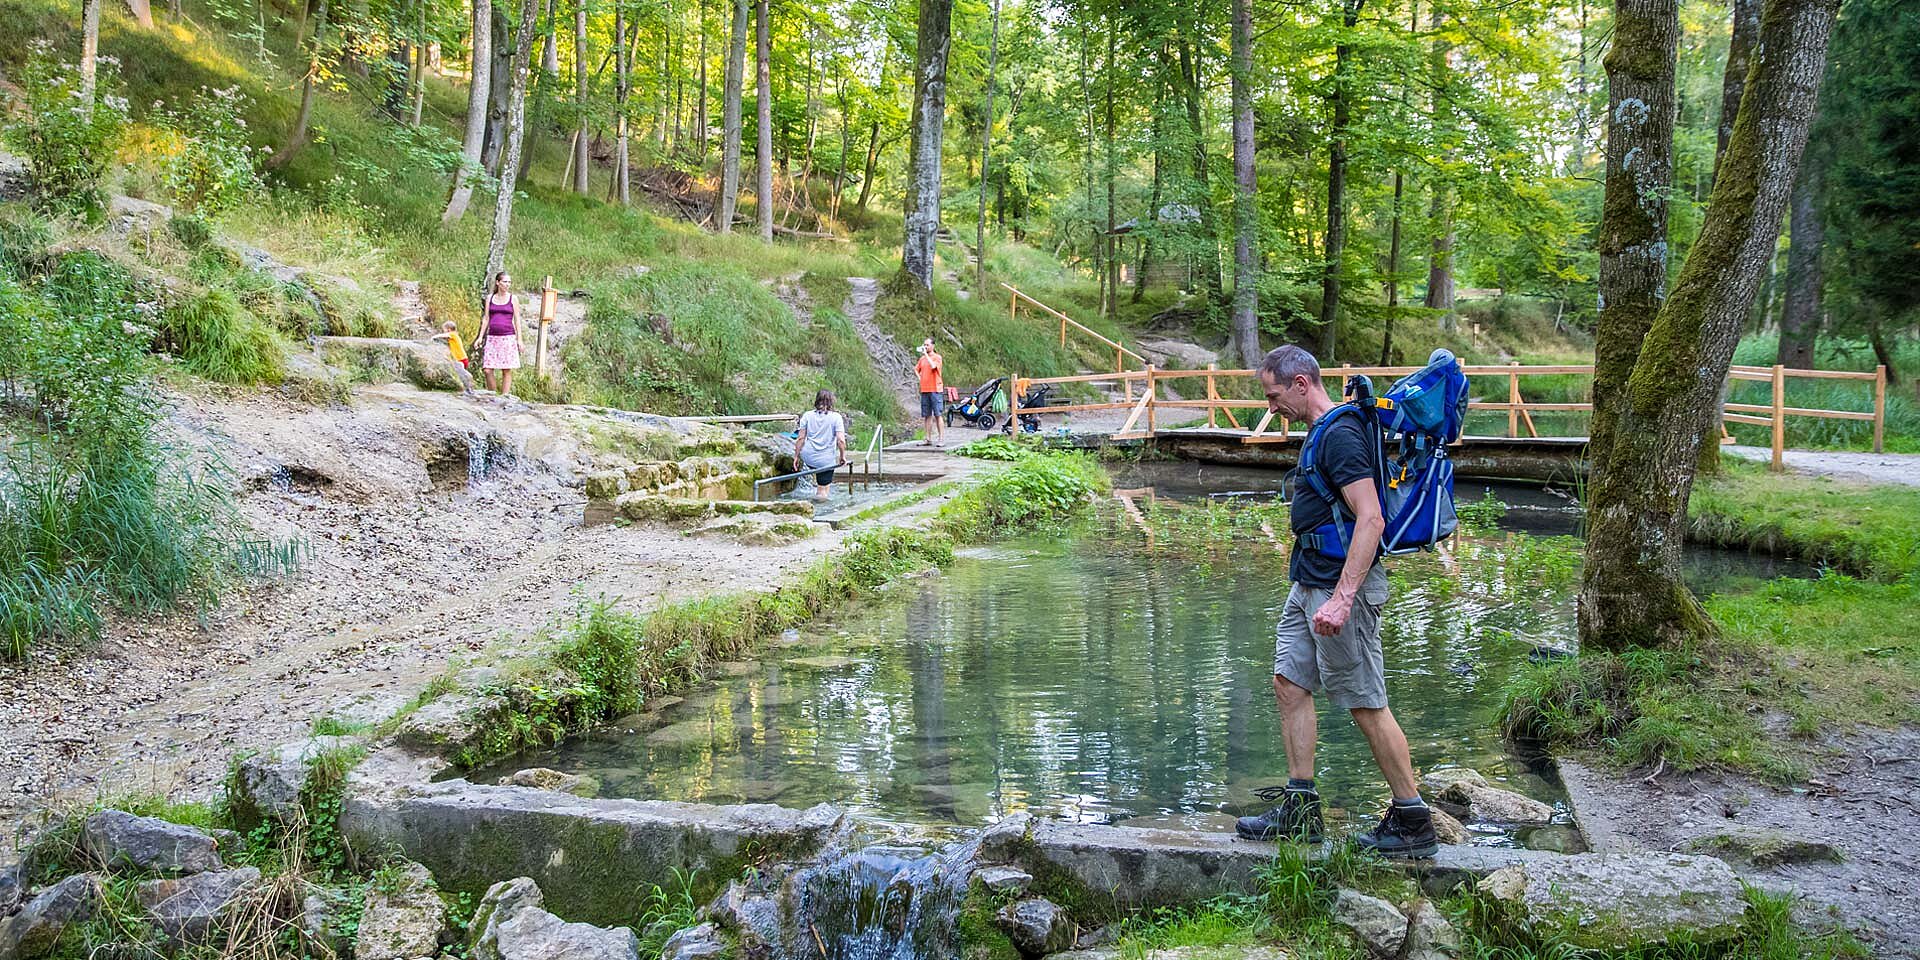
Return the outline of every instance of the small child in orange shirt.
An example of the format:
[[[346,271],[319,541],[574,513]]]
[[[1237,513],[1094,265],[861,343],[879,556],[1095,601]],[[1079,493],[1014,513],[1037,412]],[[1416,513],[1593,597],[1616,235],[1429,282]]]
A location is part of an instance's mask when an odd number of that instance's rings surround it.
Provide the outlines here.
[[[473,382],[469,370],[469,357],[458,334],[456,324],[452,321],[447,321],[442,324],[441,332],[432,336],[433,340],[443,342],[447,345],[449,357],[457,366],[463,392],[471,394]]]

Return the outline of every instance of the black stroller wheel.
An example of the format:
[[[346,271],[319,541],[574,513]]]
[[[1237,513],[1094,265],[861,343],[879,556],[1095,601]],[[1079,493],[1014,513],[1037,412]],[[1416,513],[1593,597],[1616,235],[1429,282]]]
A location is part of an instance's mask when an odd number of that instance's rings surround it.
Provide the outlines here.
[[[992,431],[998,423],[996,416],[990,412],[983,412],[975,422],[975,426],[984,431]]]

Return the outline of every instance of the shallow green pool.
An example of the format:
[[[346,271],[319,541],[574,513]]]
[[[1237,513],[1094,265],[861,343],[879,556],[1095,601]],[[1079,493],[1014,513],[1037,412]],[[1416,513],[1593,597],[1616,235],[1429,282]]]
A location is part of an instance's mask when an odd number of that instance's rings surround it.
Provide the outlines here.
[[[1142,553],[1113,527],[1091,524],[1076,534],[1039,537],[967,551],[944,572],[906,581],[832,622],[772,643],[760,662],[722,665],[717,682],[556,750],[516,758],[503,769],[541,765],[597,777],[603,796],[799,806],[828,800],[891,819],[974,825],[1016,810],[1083,821],[1178,824],[1198,829],[1230,829],[1230,814],[1256,809],[1253,789],[1286,779],[1270,685],[1274,625],[1285,594],[1283,562],[1272,553],[1188,557]],[[1492,719],[1502,684],[1528,657],[1530,643],[1571,634],[1576,557],[1570,540],[1503,536],[1459,543],[1450,561],[1428,555],[1393,563],[1394,593],[1383,632],[1391,695],[1420,769],[1466,764],[1531,795],[1558,803],[1556,789],[1506,753]],[[1338,817],[1373,817],[1387,793],[1363,740],[1343,713],[1322,707],[1321,790]]]

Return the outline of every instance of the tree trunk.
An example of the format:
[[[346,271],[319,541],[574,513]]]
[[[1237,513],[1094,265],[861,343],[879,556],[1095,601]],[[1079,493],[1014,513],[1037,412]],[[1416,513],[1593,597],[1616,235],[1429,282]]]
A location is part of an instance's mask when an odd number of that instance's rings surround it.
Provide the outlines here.
[[[936,236],[940,225],[941,155],[946,99],[947,68],[951,46],[952,0],[921,0],[918,20],[914,90],[910,128],[908,178],[905,207],[902,273],[924,292],[932,292]]]
[[[630,204],[630,141],[628,100],[630,92],[631,53],[626,41],[623,3],[616,0],[614,41],[616,66],[615,133],[616,140],[612,186],[615,200],[623,206]],[[639,33],[636,24],[633,33]]]
[[[1326,362],[1333,362],[1338,344],[1338,326],[1342,293],[1342,261],[1347,231],[1345,193],[1347,142],[1350,124],[1350,95],[1348,89],[1351,54],[1350,38],[1364,0],[1344,0],[1343,31],[1336,42],[1334,66],[1328,96],[1332,109],[1329,151],[1327,223],[1319,332],[1318,356]]]
[[[589,57],[587,0],[575,0],[574,13],[575,106],[577,114],[577,124],[573,147],[573,168],[572,191],[585,197],[590,191],[587,105],[589,93],[588,62]]]
[[[425,90],[425,76],[427,68],[427,4],[422,0],[417,3],[416,36],[414,46],[414,57],[411,69],[412,91],[412,100],[410,112],[410,125],[417,128],[423,122]]]
[[[506,136],[499,188],[496,197],[487,263],[482,279],[483,288],[504,267],[520,157],[524,145],[525,103],[531,71],[532,42],[540,0],[522,0],[519,20],[514,37],[513,53],[509,68],[512,72],[509,86]]]
[[[1712,415],[1764,264],[1772,256],[1814,108],[1838,0],[1768,0],[1749,81],[1702,228],[1670,296],[1657,306],[1657,279],[1623,271],[1658,259],[1652,252],[1636,253],[1634,244],[1648,236],[1648,189],[1661,171],[1626,162],[1628,151],[1649,146],[1647,131],[1673,116],[1673,53],[1679,30],[1673,0],[1622,0],[1607,66],[1613,86],[1609,119],[1607,192],[1601,234],[1610,284],[1621,297],[1606,303],[1596,377],[1596,421],[1603,396],[1608,414],[1604,464],[1597,459],[1589,490],[1589,536],[1579,608],[1580,641],[1587,649],[1610,650],[1666,644],[1712,632],[1713,624],[1681,580],[1680,551],[1702,434],[1699,425]],[[1621,363],[1620,336],[1644,330],[1638,350]],[[1597,374],[1601,368],[1609,374],[1604,394]]]
[[[764,241],[772,241],[774,223],[772,105],[770,67],[771,53],[770,0],[757,0],[755,33],[756,55],[757,138],[756,145],[756,209],[759,234]]]
[[[545,0],[545,27],[543,31],[541,65],[540,75],[535,79],[533,108],[523,136],[524,140],[517,173],[517,179],[526,179],[536,154],[541,135],[545,130],[548,105],[553,98],[558,79],[556,0]]]
[[[1096,280],[1100,287],[1099,307],[1104,313],[1106,275],[1102,259],[1104,247],[1095,208],[1095,190],[1097,181],[1094,166],[1094,147],[1097,137],[1094,100],[1091,83],[1093,71],[1089,34],[1083,29],[1079,35],[1080,66],[1078,80],[1082,96],[1082,118],[1085,123],[1085,132],[1082,141],[1082,178],[1086,214],[1090,236],[1090,255]]]
[[[1105,275],[1103,307],[1107,316],[1111,317],[1117,306],[1119,274],[1118,239],[1115,233],[1116,224],[1116,190],[1117,170],[1115,93],[1117,49],[1117,31],[1109,5],[1106,13],[1107,51],[1104,65],[1105,109],[1105,167],[1104,174],[1106,193],[1104,242],[1105,246]]]
[[[487,115],[487,130],[480,161],[489,174],[498,177],[504,146],[512,72],[511,56],[513,43],[509,20],[512,10],[511,6],[494,5],[491,22],[493,63],[490,70]]]
[[[994,123],[994,104],[1000,22],[1000,0],[993,0],[991,7],[991,21],[988,68],[983,106],[983,121],[980,171],[979,170],[975,252],[976,256],[975,285],[976,295],[984,297],[986,292],[986,232],[987,188]]]
[[[707,76],[707,29],[708,23],[705,0],[701,0],[698,6],[699,30],[698,41],[697,92],[694,120],[698,160],[703,167],[707,157],[709,130]]]
[[[1148,282],[1148,274],[1152,261],[1155,234],[1159,221],[1158,214],[1162,199],[1163,178],[1163,150],[1164,124],[1162,113],[1165,103],[1161,88],[1156,86],[1152,117],[1153,152],[1152,157],[1152,184],[1147,214],[1148,226],[1139,248],[1138,265],[1130,302],[1137,304],[1143,300]]]
[[[1777,363],[1795,369],[1813,369],[1816,339],[1822,322],[1822,257],[1824,237],[1824,225],[1820,203],[1824,179],[1824,164],[1819,150],[1809,150],[1804,158],[1792,193],[1785,301],[1781,316]]]
[[[150,0],[126,0],[129,11],[139,26],[143,28],[153,28],[154,22],[151,11]]]
[[[1251,0],[1233,0],[1231,38],[1233,65],[1231,83],[1233,163],[1235,174],[1234,214],[1235,226],[1235,280],[1231,327],[1242,365],[1249,368],[1257,366],[1262,356],[1259,339],[1255,249],[1258,227],[1255,131],[1255,117],[1251,86],[1253,34]]]
[[[733,15],[723,89],[723,126],[722,171],[720,191],[715,207],[715,229],[721,233],[730,233],[738,196],[742,131],[742,94],[748,21],[748,0],[731,0]]]
[[[1400,268],[1402,231],[1402,206],[1404,179],[1402,172],[1395,171],[1394,180],[1386,290],[1387,302],[1384,318],[1381,354],[1379,362],[1381,366],[1391,365],[1393,326],[1399,306],[1399,291],[1398,272]]]
[[[456,172],[453,190],[442,217],[443,224],[449,224],[461,218],[469,205],[472,193],[472,179],[480,173],[483,142],[486,127],[491,60],[490,44],[491,0],[473,0],[469,97],[461,165]]]
[[[292,129],[283,148],[270,157],[264,166],[274,171],[285,165],[307,143],[312,109],[316,93],[316,82],[320,73],[328,11],[328,0],[319,0],[314,17],[315,24],[309,43],[309,59],[302,85],[302,94]]]
[[[82,13],[81,93],[83,102],[83,115],[89,118],[96,100],[97,70],[100,12],[101,0],[82,0]]]
[[[1195,26],[1190,23],[1180,39],[1178,54],[1180,73],[1185,96],[1187,117],[1192,141],[1192,169],[1198,192],[1194,205],[1200,216],[1200,229],[1207,253],[1206,259],[1201,268],[1201,279],[1206,291],[1206,303],[1209,310],[1219,303],[1222,296],[1222,283],[1211,195],[1209,171],[1202,111],[1199,67],[1193,53]]]
[[[1454,329],[1455,286],[1453,274],[1453,230],[1449,184],[1444,180],[1436,180],[1432,187],[1429,215],[1430,228],[1433,232],[1429,262],[1427,290],[1423,304],[1426,308],[1447,311],[1442,321],[1442,328],[1450,332]],[[1433,91],[1432,102],[1433,124],[1440,128],[1446,116],[1445,102],[1441,92],[1445,89],[1449,67],[1450,46],[1439,33],[1444,23],[1444,15],[1440,5],[1436,3],[1430,7],[1429,23],[1434,36],[1429,57],[1430,84]],[[1449,153],[1443,149],[1443,159]]]
[[[1714,164],[1715,174],[1732,134],[1740,106],[1754,45],[1758,37],[1760,26],[1761,0],[1732,0],[1732,28],[1722,85],[1722,92]]]

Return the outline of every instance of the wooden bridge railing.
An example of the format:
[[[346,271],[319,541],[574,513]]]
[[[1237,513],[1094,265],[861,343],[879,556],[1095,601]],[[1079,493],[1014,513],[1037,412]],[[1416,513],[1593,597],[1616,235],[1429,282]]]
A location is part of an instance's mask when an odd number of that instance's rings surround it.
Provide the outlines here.
[[[1010,317],[1017,319],[1023,302],[1032,310],[1036,310],[1058,321],[1060,346],[1067,345],[1069,328],[1113,350],[1115,373],[1125,372],[1127,357],[1144,367],[1148,365],[1147,359],[1112,339],[1087,327],[1063,313],[1037,300],[1009,284],[1003,282],[999,285],[1010,293]],[[1107,380],[1113,378],[1105,376],[1087,378]],[[1130,379],[1127,385],[1130,397],[1131,383]]]
[[[1043,378],[1009,377],[1015,407],[1035,385],[1121,381],[1123,401],[1052,404],[1019,412],[1050,415],[1097,411],[1128,410],[1127,420],[1112,436],[1116,439],[1139,439],[1157,434],[1159,409],[1205,411],[1209,429],[1219,429],[1223,418],[1232,430],[1243,430],[1242,443],[1285,442],[1291,438],[1290,424],[1282,417],[1276,431],[1265,399],[1237,399],[1221,395],[1220,381],[1258,381],[1254,370],[1216,368],[1163,371],[1148,363],[1143,370],[1117,369],[1115,373]],[[1786,417],[1801,417],[1869,421],[1873,424],[1873,451],[1882,452],[1884,441],[1886,372],[1883,366],[1871,372],[1800,370],[1776,367],[1734,366],[1729,371],[1729,381],[1765,381],[1773,383],[1772,404],[1725,403],[1722,415],[1727,422],[1771,426],[1772,469],[1783,469]],[[1469,399],[1469,411],[1494,411],[1507,413],[1506,439],[1542,438],[1533,413],[1592,412],[1592,402],[1535,402],[1524,399],[1520,380],[1531,375],[1593,375],[1593,365],[1509,365],[1463,365],[1472,398],[1504,394],[1504,400]],[[1873,386],[1871,411],[1831,410],[1785,406],[1785,382],[1792,377],[1870,382]],[[1336,391],[1353,374],[1388,380],[1414,372],[1418,367],[1344,366],[1322,370]],[[1194,399],[1161,397],[1161,385],[1171,381],[1205,379],[1205,396]],[[1236,410],[1260,410],[1262,415],[1250,430],[1243,426]],[[1505,390],[1488,391],[1487,381],[1504,381]],[[1723,442],[1732,442],[1722,426]]]

